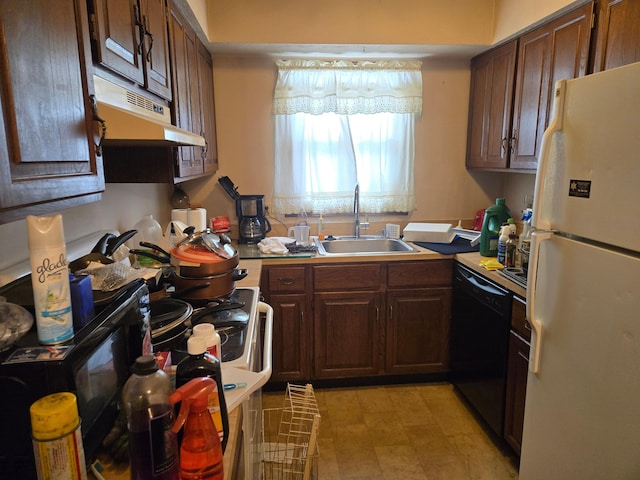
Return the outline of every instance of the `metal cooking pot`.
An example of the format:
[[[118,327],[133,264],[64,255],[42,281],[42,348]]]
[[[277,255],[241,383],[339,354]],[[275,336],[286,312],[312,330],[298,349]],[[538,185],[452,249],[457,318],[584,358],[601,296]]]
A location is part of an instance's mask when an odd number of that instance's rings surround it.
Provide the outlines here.
[[[214,275],[198,277],[186,277],[176,274],[173,279],[175,284],[176,296],[187,301],[192,300],[202,300],[228,297],[235,290],[235,282],[244,278],[248,275],[247,269],[233,269],[226,272]],[[180,291],[188,292],[189,293],[179,294]]]
[[[226,273],[234,270],[239,265],[239,257],[238,252],[234,249],[232,258],[223,258],[208,250],[205,246],[199,245],[184,244],[173,248],[170,253],[155,245],[144,242],[140,242],[140,246],[145,246],[152,249],[152,252],[141,250],[130,250],[130,253],[149,257],[163,264],[170,264],[174,266],[178,275],[191,278],[206,277]]]

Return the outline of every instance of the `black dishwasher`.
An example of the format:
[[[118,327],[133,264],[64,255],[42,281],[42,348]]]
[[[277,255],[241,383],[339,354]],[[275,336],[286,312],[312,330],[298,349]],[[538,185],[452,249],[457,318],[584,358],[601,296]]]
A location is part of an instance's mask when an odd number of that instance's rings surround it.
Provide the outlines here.
[[[477,411],[490,427],[501,437],[503,433],[506,390],[506,382],[507,362],[512,296],[511,292],[456,262],[454,268],[452,318],[450,342],[451,382]]]

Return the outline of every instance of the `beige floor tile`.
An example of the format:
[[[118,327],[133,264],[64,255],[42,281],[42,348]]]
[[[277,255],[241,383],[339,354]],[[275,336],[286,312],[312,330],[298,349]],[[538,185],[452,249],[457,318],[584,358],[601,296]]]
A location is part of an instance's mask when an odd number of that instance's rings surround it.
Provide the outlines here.
[[[461,400],[449,383],[436,384],[419,384],[345,388],[314,389],[321,416],[319,436],[320,456],[318,460],[318,480],[512,480],[519,478],[513,457],[504,456],[510,454],[495,446],[488,434]],[[285,397],[283,392],[272,392],[263,395],[263,405],[267,408],[281,408]]]

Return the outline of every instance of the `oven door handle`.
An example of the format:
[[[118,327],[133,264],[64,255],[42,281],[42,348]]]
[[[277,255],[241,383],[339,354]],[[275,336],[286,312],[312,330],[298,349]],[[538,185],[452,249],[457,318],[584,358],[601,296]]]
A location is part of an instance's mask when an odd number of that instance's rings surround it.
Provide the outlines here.
[[[269,304],[262,302],[258,302],[258,311],[261,318],[263,313],[266,315],[263,345],[263,352],[262,369],[259,373],[262,377],[256,386],[259,388],[266,384],[270,378],[272,373],[272,347],[273,325],[273,309]],[[257,337],[254,341],[258,341]]]

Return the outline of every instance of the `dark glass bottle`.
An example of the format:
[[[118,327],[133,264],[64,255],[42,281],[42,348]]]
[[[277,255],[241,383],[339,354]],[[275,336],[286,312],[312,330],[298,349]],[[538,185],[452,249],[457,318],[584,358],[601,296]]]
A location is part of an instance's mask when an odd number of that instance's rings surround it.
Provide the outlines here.
[[[171,431],[174,419],[173,408],[169,401],[172,389],[169,377],[165,372],[159,369],[152,355],[146,355],[137,358],[132,368],[132,374],[123,387],[123,401],[127,416],[129,441],[131,480],[179,480],[178,448],[176,435]]]

